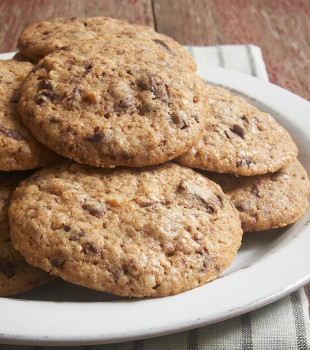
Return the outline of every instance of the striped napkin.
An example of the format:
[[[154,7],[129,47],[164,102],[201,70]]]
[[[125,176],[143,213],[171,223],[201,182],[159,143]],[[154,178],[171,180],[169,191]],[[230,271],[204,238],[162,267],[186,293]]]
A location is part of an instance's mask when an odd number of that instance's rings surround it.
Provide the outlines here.
[[[296,292],[273,303],[256,310],[231,319],[203,327],[170,335],[147,339],[114,344],[74,346],[70,347],[61,346],[56,348],[67,350],[174,350],[240,350],[296,350],[310,350],[310,326],[308,304],[304,289],[300,288]],[[244,73],[267,80],[268,77],[260,48],[253,45],[226,45],[209,47],[185,46],[194,57],[198,64],[218,66]],[[48,350],[55,349],[55,346],[32,346],[0,345],[0,350]]]

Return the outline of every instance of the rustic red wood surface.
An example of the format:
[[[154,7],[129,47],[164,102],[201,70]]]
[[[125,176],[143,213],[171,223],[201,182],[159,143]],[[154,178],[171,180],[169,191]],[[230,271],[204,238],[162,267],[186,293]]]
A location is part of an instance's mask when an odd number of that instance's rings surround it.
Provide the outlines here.
[[[33,23],[54,17],[93,16],[100,15],[126,20],[132,23],[147,25],[174,38],[182,44],[195,45],[242,44],[254,44],[261,47],[269,76],[270,81],[303,97],[310,100],[310,67],[309,63],[310,51],[310,0],[176,0],[58,0],[0,0],[0,52],[7,52],[15,50],[17,39],[24,27]],[[307,288],[308,300],[310,293],[310,284]]]

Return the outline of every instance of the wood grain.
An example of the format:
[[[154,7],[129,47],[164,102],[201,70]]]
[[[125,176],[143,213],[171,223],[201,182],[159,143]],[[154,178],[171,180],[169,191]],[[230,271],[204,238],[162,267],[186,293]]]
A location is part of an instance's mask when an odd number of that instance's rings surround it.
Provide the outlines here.
[[[270,81],[310,100],[310,67],[309,63],[310,51],[310,0],[249,0],[188,0],[178,1],[154,0],[154,10],[157,30],[173,37],[182,44],[197,45],[242,44],[255,44],[261,47],[266,65]]]

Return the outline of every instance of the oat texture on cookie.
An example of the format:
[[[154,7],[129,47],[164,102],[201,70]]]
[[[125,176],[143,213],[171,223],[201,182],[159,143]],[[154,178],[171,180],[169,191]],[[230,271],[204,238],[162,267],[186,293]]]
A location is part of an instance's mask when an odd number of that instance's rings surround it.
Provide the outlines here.
[[[22,172],[14,173],[0,172],[0,296],[7,296],[22,293],[47,282],[54,278],[44,271],[35,267],[29,265],[21,255],[21,254],[14,249],[11,243],[10,236],[10,232],[8,216],[8,208],[11,196],[17,184],[30,174]]]
[[[151,167],[141,168],[105,169],[65,162],[56,166],[44,169],[33,175],[16,190],[10,206],[10,220],[12,241],[16,249],[22,253],[29,262],[70,282],[98,290],[125,296],[137,297],[173,295],[202,285],[218,277],[221,272],[232,263],[241,244],[242,230],[237,211],[221,190],[215,183],[190,169],[171,163]]]
[[[242,225],[244,231],[258,231],[281,227],[294,223],[304,215],[308,207],[308,201],[310,194],[310,183],[306,171],[299,161],[295,160],[275,173],[253,176],[241,176],[237,177],[230,174],[205,173],[208,177],[220,185],[224,192],[231,200],[239,212]]]
[[[20,62],[13,59],[7,60],[0,60],[0,145],[0,170],[6,171],[21,170],[25,170],[47,165],[51,164],[61,158],[58,155],[39,143],[22,123],[17,112],[17,103],[19,99],[19,89],[23,80],[33,67],[32,63],[26,62]]]
[[[107,43],[97,39],[89,41],[81,41],[72,46],[65,47],[47,56],[38,63],[22,84],[20,100],[18,104],[18,110],[24,123],[40,142],[65,157],[94,166],[110,167],[119,166],[145,166],[162,163],[174,158],[183,153],[193,145],[201,134],[205,123],[205,115],[208,109],[205,82],[193,72],[175,63],[168,53],[150,40],[137,40],[130,42],[122,38],[116,38]]]
[[[262,174],[275,171],[295,160],[298,151],[295,143],[286,129],[281,126],[271,115],[261,111],[241,97],[234,95],[227,90],[219,87],[208,85],[208,95],[210,106],[210,111],[203,135],[199,140],[191,149],[180,156],[176,161],[180,164],[200,169],[221,173],[229,173],[248,176]]]
[[[26,28],[20,36],[18,41],[17,46],[22,54],[32,60],[37,61],[60,48],[81,40],[88,40],[98,38],[102,40],[109,41],[115,37],[123,38],[128,41],[131,42],[137,39],[150,39],[159,47],[167,52],[171,58],[178,60],[180,64],[185,66],[194,71],[197,67],[194,59],[185,48],[173,39],[163,34],[158,33],[149,27],[140,25],[132,24],[112,18],[97,16],[99,17],[75,18],[54,18],[43,22],[37,23]]]

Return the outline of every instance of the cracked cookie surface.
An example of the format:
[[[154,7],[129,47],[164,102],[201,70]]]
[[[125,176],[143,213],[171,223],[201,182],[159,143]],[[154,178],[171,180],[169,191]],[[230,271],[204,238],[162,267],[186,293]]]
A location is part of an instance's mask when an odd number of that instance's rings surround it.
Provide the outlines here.
[[[188,151],[176,159],[179,164],[210,171],[221,173],[229,173],[248,176],[262,174],[269,172],[274,172],[291,162],[295,160],[298,151],[295,143],[287,131],[267,113],[262,112],[242,98],[234,95],[222,88],[214,86],[208,86],[210,110],[210,115],[207,121],[203,135],[195,145]]]
[[[194,58],[180,44],[173,39],[155,31],[149,27],[140,25],[132,24],[115,19],[104,17],[88,17],[86,18],[54,18],[44,22],[37,23],[26,28],[20,36],[17,45],[21,53],[32,60],[37,61],[54,51],[62,47],[73,43],[80,40],[88,40],[98,37],[104,40],[110,41],[114,37],[121,37],[129,42],[136,39],[150,39],[161,48],[167,51],[171,57],[177,59],[180,63],[194,71],[197,67]]]
[[[62,155],[78,162],[96,166],[110,167],[117,166],[146,166],[165,162],[176,157],[191,147],[201,134],[205,123],[203,116],[208,108],[204,81],[193,72],[174,64],[170,57],[151,40],[136,40],[130,43],[122,39],[113,39],[109,43],[94,39],[92,41],[80,42],[73,46],[64,48],[45,57],[32,71],[23,83],[18,108],[23,121],[40,142]]]
[[[31,63],[18,61],[11,59],[9,60],[0,60],[0,146],[0,170],[8,171],[15,170],[25,170],[47,165],[51,164],[60,158],[57,154],[51,151],[37,141],[29,131],[22,123],[18,114],[16,105],[19,99],[19,89],[22,81],[33,67]]]
[[[69,161],[37,172],[15,191],[10,207],[10,220],[12,240],[16,249],[20,251],[29,262],[70,282],[98,290],[125,296],[137,297],[173,295],[202,285],[218,277],[221,272],[231,264],[241,243],[242,231],[238,214],[235,208],[215,183],[190,169],[171,163],[145,168],[102,169],[81,165]]]
[[[241,176],[237,177],[233,175],[226,174],[206,173],[208,177],[220,185],[224,192],[231,200],[239,212],[242,225],[244,231],[257,231],[280,227],[294,223],[302,217],[308,208],[308,201],[310,194],[310,183],[305,169],[299,161],[295,160],[275,173],[246,177]]]
[[[13,247],[10,240],[10,233],[8,215],[8,207],[11,196],[18,183],[29,175],[28,173],[8,173],[0,172],[0,296],[6,296],[13,295],[25,292],[33,288],[45,283],[54,278],[44,271],[35,267],[29,265],[21,255]]]

